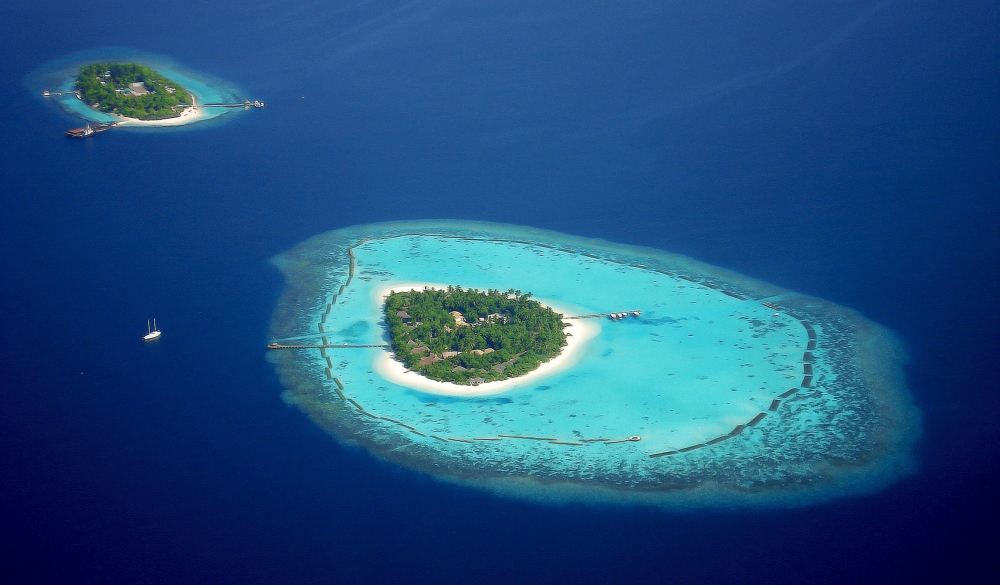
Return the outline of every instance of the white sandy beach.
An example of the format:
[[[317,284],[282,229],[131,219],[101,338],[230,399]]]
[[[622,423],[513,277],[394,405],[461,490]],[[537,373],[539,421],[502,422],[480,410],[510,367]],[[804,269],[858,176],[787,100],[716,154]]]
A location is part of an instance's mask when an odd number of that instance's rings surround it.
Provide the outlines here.
[[[454,396],[481,396],[501,393],[517,387],[536,382],[540,379],[563,370],[575,364],[579,360],[581,347],[600,332],[600,324],[595,320],[563,320],[566,324],[567,344],[559,355],[542,364],[536,369],[520,377],[470,386],[431,380],[420,374],[407,370],[403,363],[395,359],[392,350],[387,350],[377,356],[373,365],[376,373],[388,381],[406,387],[432,394]],[[392,291],[422,290],[426,288],[437,289],[446,289],[447,285],[405,282],[389,284],[372,290],[372,301],[381,310],[386,296]],[[542,299],[535,299],[545,306],[565,315],[572,314]]]
[[[117,117],[122,121],[122,125],[156,127],[178,126],[193,123],[205,117],[206,113],[204,109],[197,106],[197,100],[192,94],[192,100],[193,106],[185,108],[178,117],[156,120],[142,120],[121,116]]]

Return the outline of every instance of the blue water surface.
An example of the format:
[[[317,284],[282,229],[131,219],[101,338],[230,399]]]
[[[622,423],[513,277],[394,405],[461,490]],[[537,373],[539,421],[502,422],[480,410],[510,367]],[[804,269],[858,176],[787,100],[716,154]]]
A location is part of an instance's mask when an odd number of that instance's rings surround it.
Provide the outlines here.
[[[288,1],[146,3],[43,1],[0,4],[0,106],[7,131],[0,147],[3,207],[0,216],[0,484],[4,571],[22,582],[547,582],[603,583],[963,580],[995,568],[997,463],[998,186],[998,8],[990,2],[896,1],[667,3],[382,1],[361,3]],[[909,385],[925,418],[918,473],[877,494],[793,510],[664,512],[643,508],[539,505],[446,485],[342,446],[280,399],[281,387],[265,355],[268,321],[283,284],[268,258],[319,232],[355,224],[420,217],[501,221],[670,250],[855,309],[898,333],[910,350]],[[268,107],[180,132],[107,132],[83,141],[62,136],[77,120],[47,106],[23,81],[37,67],[77,51],[106,46],[132,47],[229,81]],[[165,333],[156,345],[139,341],[151,316]]]

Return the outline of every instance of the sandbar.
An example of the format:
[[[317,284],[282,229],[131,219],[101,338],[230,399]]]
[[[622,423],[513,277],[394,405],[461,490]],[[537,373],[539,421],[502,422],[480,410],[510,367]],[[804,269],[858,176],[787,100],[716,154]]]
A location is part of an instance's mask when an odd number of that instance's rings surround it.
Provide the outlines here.
[[[395,358],[391,349],[379,354],[373,364],[376,374],[395,384],[430,394],[452,396],[481,396],[497,394],[532,383],[570,367],[579,360],[581,350],[587,341],[597,336],[602,328],[594,319],[564,319],[567,344],[557,356],[543,363],[533,371],[518,377],[471,386],[431,380],[420,374],[407,369],[403,363]],[[384,300],[391,291],[422,290],[426,288],[437,290],[447,289],[447,285],[424,283],[405,282],[384,285],[373,290],[372,296],[381,313]],[[534,298],[541,304],[565,316],[572,313],[545,300]]]

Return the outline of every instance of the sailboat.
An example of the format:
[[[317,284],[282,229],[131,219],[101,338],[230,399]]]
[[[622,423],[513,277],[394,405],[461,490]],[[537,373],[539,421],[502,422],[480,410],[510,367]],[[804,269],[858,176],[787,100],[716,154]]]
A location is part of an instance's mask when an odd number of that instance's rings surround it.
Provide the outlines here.
[[[150,323],[147,319],[147,328],[148,332],[143,338],[144,341],[149,341],[154,340],[160,337],[161,333],[156,326],[155,319],[154,317],[152,324],[152,328],[150,328]]]

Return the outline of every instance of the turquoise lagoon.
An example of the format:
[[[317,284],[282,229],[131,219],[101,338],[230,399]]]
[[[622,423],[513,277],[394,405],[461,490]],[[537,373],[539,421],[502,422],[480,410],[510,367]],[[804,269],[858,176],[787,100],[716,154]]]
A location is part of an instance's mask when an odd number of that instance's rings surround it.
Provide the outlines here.
[[[519,226],[461,221],[424,221],[356,226],[319,235],[273,259],[287,280],[271,324],[272,340],[283,345],[324,346],[268,351],[286,390],[283,397],[344,443],[362,446],[374,455],[447,481],[485,488],[504,495],[551,501],[591,501],[679,506],[742,506],[797,505],[880,489],[912,469],[911,447],[919,435],[919,416],[904,385],[901,345],[888,330],[845,308],[674,254]],[[376,346],[386,342],[379,291],[407,283],[522,290],[572,316],[641,310],[640,317],[587,319],[594,336],[580,344],[571,366],[484,395],[456,396],[430,392],[383,373],[388,347],[334,347],[343,344]]]
[[[47,62],[25,77],[24,84],[32,93],[68,115],[90,122],[106,123],[116,121],[117,117],[95,110],[71,93],[65,95],[43,97],[42,93],[47,90],[51,92],[73,92],[80,66],[96,62],[118,61],[123,62],[135,62],[146,66],[177,82],[194,94],[199,104],[212,103],[232,103],[244,101],[243,94],[236,86],[208,74],[190,69],[165,56],[121,47],[107,47],[76,52]],[[242,112],[242,108],[204,108],[204,115],[194,121],[201,122],[236,112]],[[119,130],[148,130],[152,128],[162,130],[164,127],[123,125]]]

